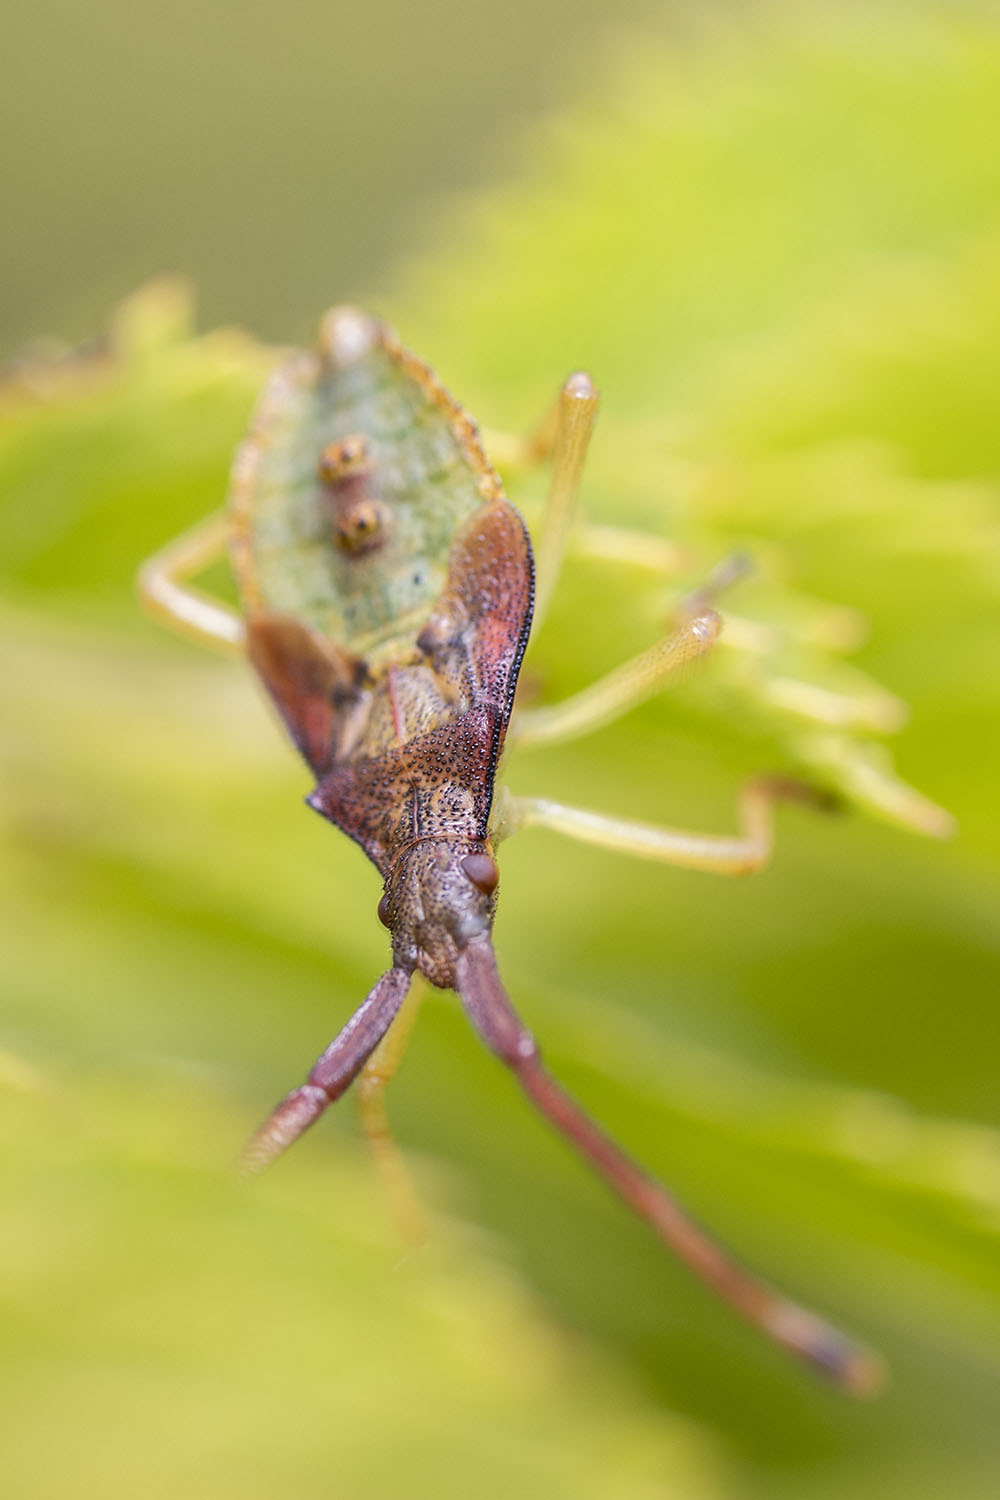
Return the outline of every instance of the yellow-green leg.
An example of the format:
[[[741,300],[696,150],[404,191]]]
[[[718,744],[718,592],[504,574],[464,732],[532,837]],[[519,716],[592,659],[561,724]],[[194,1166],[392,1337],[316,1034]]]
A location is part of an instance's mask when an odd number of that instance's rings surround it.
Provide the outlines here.
[[[654,645],[573,696],[553,705],[519,711],[508,736],[508,743],[520,747],[549,745],[595,731],[656,694],[670,676],[708,651],[718,636],[722,623],[718,614],[710,608],[703,608]]]
[[[583,522],[575,529],[571,542],[571,549],[582,556],[652,572],[665,578],[676,576],[693,567],[693,556],[686,549],[664,538],[632,529],[604,524]]]
[[[563,386],[557,405],[551,476],[545,510],[536,544],[535,625],[543,622],[556,586],[577,511],[582,474],[599,404],[599,395],[589,376],[581,371],[570,376]]]
[[[536,569],[534,621],[537,627],[545,616],[558,577],[577,510],[581,477],[599,405],[599,393],[586,372],[573,372],[565,382],[553,407],[533,434],[523,440],[496,432],[486,434],[485,443],[492,457],[504,469],[526,468],[551,457],[551,476],[544,514],[534,542]]]
[[[546,614],[567,550],[615,565],[636,568],[668,579],[690,569],[694,560],[686,549],[661,537],[623,527],[578,521],[577,508],[582,470],[600,399],[589,375],[578,373],[570,376],[546,417],[526,439],[497,431],[485,434],[488,451],[503,469],[515,472],[552,458],[552,474],[549,493],[536,540],[536,627]],[[764,670],[754,696],[783,712],[819,726],[888,733],[898,729],[905,718],[905,706],[892,694],[858,674],[856,691],[833,690]],[[814,603],[792,635],[838,652],[858,643],[859,619],[854,612]],[[745,656],[767,658],[780,643],[781,633],[775,627],[727,613],[723,646]],[[663,642],[632,664],[639,702],[656,690],[656,677],[670,673],[669,652]],[[588,731],[569,727],[575,720],[571,715],[550,715],[546,709],[530,727],[522,723],[522,743],[541,743]],[[598,727],[627,708],[624,670],[617,674],[607,703],[622,701],[623,706],[597,713],[591,727]],[[588,691],[588,703],[596,706],[599,694]]]
[[[679,624],[658,642],[575,695],[553,705],[518,712],[507,740],[521,747],[555,743],[590,733],[624,714],[659,692],[669,678],[709,650],[719,636],[723,621],[710,603],[748,566],[738,554],[720,564],[701,589],[682,603]]]
[[[139,596],[144,606],[153,616],[196,641],[231,653],[242,649],[244,642],[244,625],[238,614],[200,590],[188,586],[185,581],[203,571],[225,553],[228,536],[228,518],[220,511],[177,537],[142,566],[137,581]]]
[[[393,1023],[362,1069],[358,1083],[361,1117],[364,1131],[377,1166],[383,1178],[394,1217],[403,1241],[413,1249],[427,1240],[426,1219],[410,1175],[392,1134],[385,1103],[386,1090],[401,1063],[410,1039],[424,993],[424,983],[417,977]]]
[[[773,846],[773,808],[777,801],[796,801],[824,809],[831,807],[831,800],[803,783],[782,776],[760,776],[745,784],[739,800],[740,832],[734,836],[705,834],[620,818],[573,807],[542,798],[519,797],[507,792],[502,803],[496,837],[501,838],[527,827],[545,827],[575,839],[618,852],[685,868],[730,876],[745,875],[761,868],[769,860]]]

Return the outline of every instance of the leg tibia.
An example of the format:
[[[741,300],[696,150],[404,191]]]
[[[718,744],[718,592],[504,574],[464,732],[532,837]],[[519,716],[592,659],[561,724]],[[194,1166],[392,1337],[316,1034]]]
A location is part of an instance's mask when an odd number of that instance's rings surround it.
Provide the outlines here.
[[[549,492],[535,551],[536,557],[535,621],[537,626],[543,620],[556,585],[577,510],[582,473],[599,405],[599,395],[589,376],[581,371],[570,376],[561,391],[556,410],[556,421]]]
[[[243,622],[235,612],[196,589],[184,585],[183,581],[205,569],[224,553],[227,536],[227,518],[219,512],[175,539],[142,566],[137,582],[140,599],[148,611],[163,622],[200,642],[231,651],[242,647],[244,637]]]
[[[708,651],[719,635],[721,619],[711,608],[703,607],[660,641],[573,696],[552,706],[523,710],[516,716],[509,738],[517,746],[552,744],[597,730],[657,694],[669,677]]]
[[[720,594],[747,571],[749,562],[741,553],[725,557],[712,571],[701,587],[681,602],[677,624],[664,638],[582,691],[555,705],[521,712],[513,723],[510,739],[520,745],[551,744],[597,730],[655,695],[669,678],[712,648],[722,628],[722,620],[712,606]]]
[[[773,805],[778,800],[795,800],[827,809],[832,800],[791,778],[761,777],[746,784],[740,797],[740,833],[734,836],[703,834],[609,816],[539,798],[508,796],[503,809],[505,834],[530,826],[546,827],[575,839],[620,852],[685,868],[735,876],[757,871],[767,862],[773,848]]]
[[[576,529],[573,542],[573,550],[583,556],[640,569],[667,577],[672,577],[692,566],[692,557],[682,547],[661,537],[626,528],[594,523],[583,523]]]
[[[402,1061],[416,1020],[423,994],[423,984],[418,980],[413,986],[388,1031],[364,1065],[358,1084],[362,1125],[373,1156],[385,1184],[393,1214],[403,1241],[410,1246],[421,1245],[427,1238],[426,1224],[419,1200],[402,1156],[393,1138],[386,1108],[386,1090]]]
[[[532,466],[551,457],[552,471],[547,500],[535,543],[536,575],[534,620],[537,628],[545,613],[558,578],[577,507],[581,476],[599,404],[599,395],[589,375],[576,371],[565,382],[555,403],[537,429],[526,439],[495,432],[485,434],[485,445],[493,460],[506,470]]]

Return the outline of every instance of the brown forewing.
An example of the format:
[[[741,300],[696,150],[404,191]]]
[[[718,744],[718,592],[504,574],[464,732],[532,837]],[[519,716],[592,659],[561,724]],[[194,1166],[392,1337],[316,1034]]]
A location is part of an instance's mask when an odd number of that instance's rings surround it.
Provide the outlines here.
[[[363,739],[347,762],[332,764],[309,799],[311,804],[360,844],[383,872],[404,844],[416,837],[485,838],[496,772],[531,619],[534,573],[530,544],[521,516],[504,498],[485,503],[462,528],[452,548],[447,582],[417,643],[441,685],[442,698],[456,705],[442,710],[442,720],[434,728],[394,748],[366,755]]]

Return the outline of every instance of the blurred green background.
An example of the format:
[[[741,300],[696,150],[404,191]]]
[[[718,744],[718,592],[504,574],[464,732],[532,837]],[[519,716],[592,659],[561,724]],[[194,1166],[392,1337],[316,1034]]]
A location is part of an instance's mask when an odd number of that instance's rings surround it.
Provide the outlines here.
[[[1000,11],[990,4],[783,5],[690,12],[583,4],[343,9],[299,2],[281,7],[33,9],[7,21],[0,100],[7,144],[0,339],[10,353],[42,334],[0,387],[3,992],[0,1044],[0,1483],[17,1500],[431,1496],[987,1499],[1000,1488],[1000,1018],[997,972],[1000,519]],[[249,1130],[331,1037],[386,962],[375,870],[300,804],[309,783],[244,668],[166,637],[136,612],[131,583],[138,560],[221,501],[230,459],[278,340],[303,339],[324,304],[350,296],[382,309],[490,428],[525,429],[572,366],[591,368],[606,397],[584,495],[592,519],[646,529],[683,549],[676,580],[572,555],[561,596],[526,665],[535,692],[554,700],[657,636],[680,590],[736,545],[753,551],[758,571],[727,599],[731,639],[692,680],[585,742],[511,758],[513,788],[682,826],[729,829],[740,778],[764,768],[800,770],[841,790],[848,808],[832,820],[784,810],[772,869],[734,884],[633,862],[529,832],[505,848],[497,945],[509,987],[558,1073],[609,1128],[754,1264],[886,1352],[894,1378],[880,1401],[858,1405],[822,1387],[716,1305],[546,1132],[443,994],[429,996],[389,1107],[432,1222],[428,1248],[404,1254],[349,1099],[252,1191],[233,1184],[227,1165]],[[190,272],[200,300],[200,333],[178,281],[120,297],[164,268]],[[907,830],[938,805],[960,830],[945,843]],[[511,493],[535,515],[545,477],[511,477]],[[818,723],[789,683],[823,689]],[[109,333],[82,358],[67,350],[105,325]]]
[[[517,158],[523,132],[555,110],[622,28],[663,12],[655,0],[625,0],[611,19],[600,0],[509,0],[501,7],[484,0],[323,4],[321,0],[209,0],[79,6],[64,0],[40,0],[6,15],[0,66],[0,124],[5,144],[0,169],[5,218],[0,250],[0,352],[42,333],[83,339],[101,325],[112,302],[155,273],[176,269],[193,278],[206,323],[237,321],[279,341],[305,340],[329,300],[381,288],[401,259],[438,241],[436,210],[446,194],[478,183]]]

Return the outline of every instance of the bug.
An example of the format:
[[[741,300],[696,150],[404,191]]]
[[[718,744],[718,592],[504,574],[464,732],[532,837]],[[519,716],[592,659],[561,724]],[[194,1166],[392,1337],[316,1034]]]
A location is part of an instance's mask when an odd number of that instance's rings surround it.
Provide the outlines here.
[[[594,729],[656,691],[668,676],[712,647],[722,623],[712,603],[726,570],[686,603],[670,631],[653,647],[563,703],[514,713],[514,695],[529,630],[548,605],[566,544],[599,395],[587,374],[570,375],[559,394],[547,441],[553,473],[536,558],[526,527],[490,464],[473,420],[381,321],[353,307],[336,307],[325,316],[315,351],[295,354],[274,373],[234,465],[228,509],[170,544],[141,569],[140,592],[150,610],[201,640],[245,651],[317,781],[306,801],[360,845],[384,877],[378,915],[391,934],[393,962],[300,1084],[281,1101],[248,1146],[244,1162],[251,1171],[266,1165],[312,1125],[361,1073],[370,1095],[378,1093],[395,1066],[392,1026],[405,1030],[403,1008],[414,974],[457,993],[476,1030],[551,1124],[699,1277],[767,1335],[849,1392],[870,1393],[881,1378],[879,1358],[750,1273],[691,1219],[675,1198],[615,1144],[545,1070],[534,1038],[515,1011],[499,977],[491,939],[499,881],[495,845],[522,826],[543,825],[599,845],[693,868],[736,874],[761,866],[770,852],[773,803],[811,795],[788,778],[758,778],[743,790],[741,832],[733,838],[682,832],[494,791],[505,740],[545,742]],[[243,607],[240,616],[190,584],[227,544]]]

